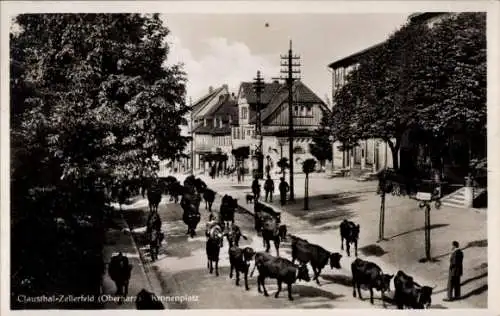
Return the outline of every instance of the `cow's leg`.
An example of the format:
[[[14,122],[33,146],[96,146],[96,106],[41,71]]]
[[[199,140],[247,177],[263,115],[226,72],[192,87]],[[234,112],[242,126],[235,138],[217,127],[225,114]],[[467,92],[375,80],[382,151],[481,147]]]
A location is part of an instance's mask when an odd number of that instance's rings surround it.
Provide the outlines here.
[[[209,202],[209,212],[212,212],[212,208],[213,202],[214,201]]]
[[[381,292],[381,296],[382,302],[384,308],[386,307],[385,300],[385,291],[382,290]]]
[[[248,291],[249,290],[248,281],[248,269],[246,269],[246,270],[244,273],[245,289]]]
[[[260,274],[259,273],[259,277],[261,277],[261,282],[264,293],[264,296],[267,296],[265,297],[269,296],[269,295],[266,288],[265,287],[265,278],[263,275],[262,278]]]
[[[261,278],[260,273],[258,277],[257,277],[258,293],[261,293],[262,292],[261,287]]]
[[[361,300],[363,299],[361,293],[361,283],[357,283],[357,288],[358,296]]]
[[[278,298],[280,292],[282,288],[282,281],[278,279],[277,282],[278,288],[276,293],[275,294],[275,298]]]
[[[357,239],[354,243],[355,251],[355,257],[358,257],[358,251],[357,253],[358,248],[358,244]]]
[[[240,273],[238,269],[236,269],[236,286],[239,286],[240,277]]]
[[[287,283],[287,287],[288,295],[289,300],[292,301],[294,300],[292,296],[292,285],[291,283]]]
[[[370,285],[369,289],[370,293],[370,302],[373,306],[374,303],[373,298],[373,289]]]
[[[218,265],[218,258],[215,262],[216,277],[217,276],[219,276]]]
[[[209,273],[212,274],[213,272],[213,264],[212,260],[209,260]]]
[[[279,246],[280,244],[279,237],[274,239],[274,244],[276,251],[277,257],[279,257]]]
[[[349,240],[346,239],[346,251],[349,258],[350,256],[350,244]]]
[[[353,292],[353,297],[356,297],[356,285],[355,278],[353,275],[352,280],[352,284],[353,290],[352,294]]]
[[[267,240],[265,240],[266,246],[266,252],[269,252],[270,250],[270,240],[265,239]]]
[[[341,234],[341,250],[344,250],[344,239]]]
[[[315,275],[316,283],[319,285],[321,285],[319,281],[319,277],[321,272],[321,268],[317,268],[316,272],[315,270]]]
[[[232,279],[234,266],[231,262],[230,265],[230,274],[229,275],[230,279]]]

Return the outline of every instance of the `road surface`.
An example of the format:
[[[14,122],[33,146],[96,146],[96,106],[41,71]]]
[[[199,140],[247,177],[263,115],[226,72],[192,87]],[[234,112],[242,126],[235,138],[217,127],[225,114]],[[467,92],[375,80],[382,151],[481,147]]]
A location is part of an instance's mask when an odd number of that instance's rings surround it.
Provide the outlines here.
[[[158,209],[162,220],[162,231],[166,232],[166,240],[162,247],[158,261],[151,263],[148,248],[144,243],[143,235],[147,214],[146,207],[124,210],[124,215],[131,229],[145,261],[151,268],[149,273],[154,277],[159,279],[163,291],[162,296],[185,296],[185,302],[168,302],[168,309],[252,309],[283,308],[384,308],[379,293],[375,292],[375,304],[371,305],[368,300],[369,292],[363,290],[364,301],[352,297],[352,288],[350,284],[350,262],[354,259],[344,256],[341,261],[342,270],[331,270],[327,267],[320,278],[321,287],[314,282],[299,282],[293,286],[294,301],[288,301],[286,290],[276,299],[273,295],[277,288],[275,280],[267,279],[265,284],[271,296],[265,297],[257,292],[256,275],[249,279],[250,291],[245,291],[243,278],[238,288],[229,277],[228,246],[226,241],[221,251],[221,260],[219,264],[220,277],[208,273],[205,248],[204,228],[209,216],[202,201],[200,208],[202,219],[197,229],[197,236],[190,238],[186,235],[187,228],[182,221],[182,210],[179,204],[171,203],[165,195]],[[240,247],[250,246],[257,251],[263,251],[262,239],[258,237],[253,229],[253,218],[248,213],[237,213],[235,220],[249,240],[240,242]],[[286,241],[281,248],[280,255],[290,259],[290,244]],[[219,210],[220,197],[218,196],[212,209]],[[271,246],[271,254],[275,255],[275,250]],[[300,237],[302,232],[294,230]],[[395,308],[387,303],[387,308]],[[440,304],[433,308],[443,308]],[[332,244],[338,244],[337,239]],[[305,235],[311,231],[304,231]],[[144,207],[148,204],[144,201]]]

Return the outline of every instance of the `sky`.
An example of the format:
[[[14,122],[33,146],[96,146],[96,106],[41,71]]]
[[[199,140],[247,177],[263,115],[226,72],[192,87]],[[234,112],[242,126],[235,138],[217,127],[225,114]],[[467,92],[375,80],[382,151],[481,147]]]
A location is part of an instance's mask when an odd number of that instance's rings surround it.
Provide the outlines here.
[[[163,14],[162,19],[170,31],[167,41],[170,45],[170,52],[168,56],[167,64],[183,63],[188,77],[187,96],[194,102],[208,92],[209,86],[217,87],[227,83],[231,92],[237,93],[238,85],[244,81],[253,81],[259,69],[266,80],[280,76],[280,56],[288,53],[289,41],[292,40],[293,52],[301,56],[301,80],[325,101],[326,95],[331,100],[331,74],[328,64],[356,52],[383,41],[404,24],[411,12],[394,14],[246,14]]]

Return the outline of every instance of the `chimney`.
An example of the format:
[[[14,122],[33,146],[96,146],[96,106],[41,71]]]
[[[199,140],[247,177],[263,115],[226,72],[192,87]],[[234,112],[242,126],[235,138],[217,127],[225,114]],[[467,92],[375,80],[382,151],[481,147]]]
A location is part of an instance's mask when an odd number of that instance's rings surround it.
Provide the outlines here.
[[[214,90],[213,86],[209,86],[209,93],[212,93]]]
[[[232,100],[236,100],[236,97],[234,92],[231,93],[231,98]]]

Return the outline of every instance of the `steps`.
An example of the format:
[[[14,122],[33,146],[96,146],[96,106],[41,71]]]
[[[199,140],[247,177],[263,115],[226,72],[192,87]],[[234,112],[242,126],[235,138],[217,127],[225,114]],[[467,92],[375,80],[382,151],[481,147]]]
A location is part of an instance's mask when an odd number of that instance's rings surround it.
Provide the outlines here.
[[[467,208],[467,204],[465,200],[465,188],[461,188],[456,191],[442,198],[441,201],[442,205],[459,208]],[[475,188],[474,190],[474,194],[473,199],[477,198],[487,190],[483,188]]]

